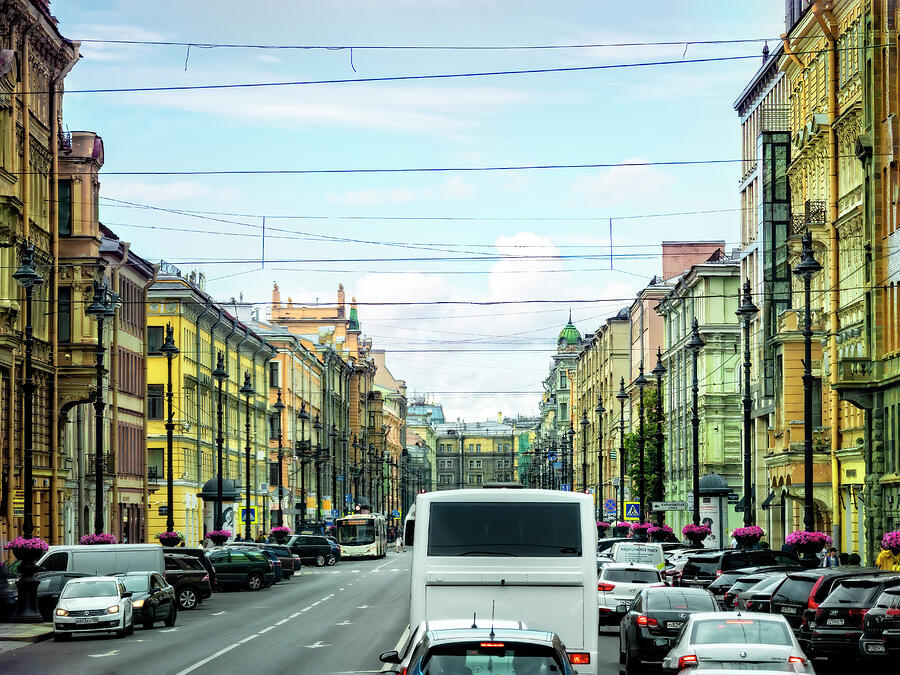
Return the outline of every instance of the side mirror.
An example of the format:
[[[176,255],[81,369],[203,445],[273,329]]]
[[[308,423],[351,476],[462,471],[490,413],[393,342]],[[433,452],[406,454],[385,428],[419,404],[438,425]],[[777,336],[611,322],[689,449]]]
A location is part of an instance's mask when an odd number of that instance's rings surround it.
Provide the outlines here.
[[[622,614],[624,614],[628,612],[628,606],[624,604],[620,604],[616,606],[616,612]]]
[[[126,591],[122,594],[124,598],[130,598],[133,596],[133,592],[129,591]]]
[[[397,651],[391,650],[392,651],[387,651],[380,654],[379,659],[382,663],[400,664],[401,660]]]

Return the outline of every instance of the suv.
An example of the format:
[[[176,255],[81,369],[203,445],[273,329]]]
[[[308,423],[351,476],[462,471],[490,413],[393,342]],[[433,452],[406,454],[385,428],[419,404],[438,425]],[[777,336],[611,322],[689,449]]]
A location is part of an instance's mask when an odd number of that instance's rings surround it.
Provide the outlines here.
[[[876,659],[880,666],[886,656],[897,657],[900,653],[900,588],[892,588],[881,594],[872,608],[865,616],[862,635],[859,644],[860,652],[864,658]]]
[[[602,567],[598,575],[598,605],[599,619],[601,623],[614,619],[614,623],[618,623],[622,617],[631,607],[637,595],[645,588],[665,585],[661,576],[661,572],[652,565],[628,563],[608,563]]]
[[[900,576],[877,576],[851,577],[841,581],[815,611],[814,621],[809,623],[811,632],[810,647],[807,652],[810,657],[840,657],[847,654],[857,654],[859,641],[863,633],[863,619],[883,591],[893,588],[900,588]]]
[[[771,601],[771,613],[784,615],[803,646],[806,636],[799,635],[804,614],[807,610],[814,610],[809,614],[814,616],[814,611],[840,580],[868,574],[877,574],[879,570],[863,568],[819,568],[789,573],[786,579],[774,592]]]
[[[272,563],[259,552],[251,549],[240,550],[229,547],[215,550],[207,556],[216,571],[219,584],[224,587],[243,587],[249,590],[257,591],[274,584],[274,573]]]
[[[319,567],[326,565],[334,565],[337,559],[330,542],[325,536],[317,535],[312,535],[300,534],[298,535],[292,535],[287,542],[287,546],[292,553],[296,553],[300,558],[303,563],[312,563]]]
[[[187,555],[196,558],[201,564],[210,576],[209,582],[214,591],[217,587],[217,580],[214,567],[209,561],[207,557],[207,551],[202,548],[178,547],[163,547],[164,553],[172,553],[182,555]]]
[[[270,552],[281,562],[281,571],[284,578],[289,578],[293,575],[295,571],[299,571],[299,565],[295,560],[294,555],[287,545],[246,542],[233,542],[228,545],[234,547],[242,547],[253,548]]]
[[[705,588],[725,571],[764,566],[792,566],[801,567],[799,559],[795,553],[765,549],[726,549],[690,556],[681,573],[679,585]]]
[[[209,574],[198,559],[194,556],[170,553],[164,554],[166,568],[164,574],[166,581],[174,587],[176,600],[180,609],[185,610],[193,609],[200,605],[203,600],[211,597],[212,591]]]

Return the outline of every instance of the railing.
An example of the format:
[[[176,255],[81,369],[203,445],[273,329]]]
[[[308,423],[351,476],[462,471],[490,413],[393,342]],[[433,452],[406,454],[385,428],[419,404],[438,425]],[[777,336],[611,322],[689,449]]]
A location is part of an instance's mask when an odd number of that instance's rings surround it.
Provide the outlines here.
[[[786,105],[765,105],[760,108],[759,115],[759,129],[763,132],[786,132],[790,130],[790,107]]]
[[[153,484],[158,484],[160,480],[159,474],[160,470],[158,466],[148,466],[148,483]]]
[[[182,273],[180,269],[176,266],[161,259],[160,264],[160,274],[167,276],[174,276],[181,277]]]
[[[102,461],[102,469],[104,474],[107,475],[115,473],[115,466],[114,457],[110,454],[104,454]],[[92,453],[86,455],[86,463],[84,469],[84,475],[95,475],[96,469],[96,455]]]
[[[837,360],[837,386],[851,386],[857,384],[861,384],[868,383],[881,378],[882,368],[882,362],[873,360],[868,358],[850,357],[844,357]]]

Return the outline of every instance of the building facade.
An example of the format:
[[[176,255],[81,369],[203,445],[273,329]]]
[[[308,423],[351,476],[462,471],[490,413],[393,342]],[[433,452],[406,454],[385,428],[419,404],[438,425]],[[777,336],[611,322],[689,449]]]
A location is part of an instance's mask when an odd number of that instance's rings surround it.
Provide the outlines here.
[[[468,487],[480,487],[486,483],[515,481],[516,434],[513,427],[498,421],[472,422],[459,421],[436,425],[436,456],[437,490],[458,489]]]

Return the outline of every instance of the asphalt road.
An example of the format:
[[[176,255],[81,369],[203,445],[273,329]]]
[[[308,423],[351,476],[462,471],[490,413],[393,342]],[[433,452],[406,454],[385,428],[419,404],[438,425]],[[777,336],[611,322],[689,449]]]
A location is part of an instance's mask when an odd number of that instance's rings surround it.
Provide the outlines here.
[[[0,654],[0,674],[60,673],[185,675],[189,673],[321,675],[380,672],[382,664],[377,660],[380,652],[393,648],[408,623],[410,551],[400,554],[389,552],[386,559],[337,563],[333,568],[304,568],[303,574],[256,593],[241,591],[216,593],[196,610],[180,613],[174,629],[158,623],[152,631],[137,627],[134,635],[119,639],[112,637],[77,637],[68,642],[46,641]]]

